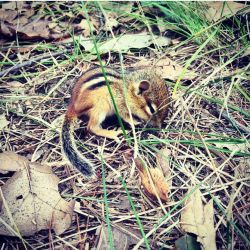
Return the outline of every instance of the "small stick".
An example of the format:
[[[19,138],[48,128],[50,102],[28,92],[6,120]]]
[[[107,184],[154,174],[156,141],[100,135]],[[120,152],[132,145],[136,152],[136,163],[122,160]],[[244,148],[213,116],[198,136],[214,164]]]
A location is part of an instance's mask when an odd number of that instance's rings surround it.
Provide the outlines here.
[[[22,63],[16,65],[12,67],[0,72],[0,77],[4,76],[5,75],[9,74],[9,73],[19,69],[20,68],[24,67],[29,66],[34,63],[43,59],[48,58],[52,56],[54,57],[59,55],[64,54],[64,53],[69,51],[69,48],[68,50],[64,50],[60,52],[49,53],[43,54],[43,55],[32,58],[29,60],[25,61]]]

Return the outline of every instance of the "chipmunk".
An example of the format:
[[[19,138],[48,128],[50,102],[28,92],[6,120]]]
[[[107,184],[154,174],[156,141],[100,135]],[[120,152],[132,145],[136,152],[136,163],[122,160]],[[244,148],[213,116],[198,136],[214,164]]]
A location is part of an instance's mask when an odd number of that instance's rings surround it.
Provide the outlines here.
[[[62,132],[61,136],[62,142],[62,147],[65,154],[70,163],[86,176],[91,177],[94,175],[94,169],[92,164],[78,151],[75,143],[73,134],[74,124],[77,119],[83,115],[87,115],[89,118],[87,129],[94,134],[116,140],[119,140],[118,135],[122,134],[122,130],[109,130],[101,128],[101,123],[109,116],[114,115],[115,111],[111,96],[101,68],[97,67],[87,70],[78,80],[73,89],[70,103],[67,110],[62,128]],[[123,76],[113,69],[105,68],[106,76],[117,108],[120,116],[123,120],[131,125],[132,121],[135,125],[140,121],[145,121],[155,126],[161,126],[162,123],[168,112],[169,94],[166,86],[163,80],[155,72],[140,71],[128,73]],[[130,118],[128,108],[132,112],[133,122]]]

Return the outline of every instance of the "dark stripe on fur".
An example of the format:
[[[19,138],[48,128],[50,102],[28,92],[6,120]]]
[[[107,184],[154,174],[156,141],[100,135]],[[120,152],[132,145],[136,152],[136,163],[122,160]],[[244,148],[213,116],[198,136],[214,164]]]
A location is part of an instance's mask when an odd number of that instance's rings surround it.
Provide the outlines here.
[[[141,118],[134,114],[132,114],[133,119],[136,121],[141,122],[143,120]]]
[[[87,88],[89,90],[93,90],[100,87],[105,86],[106,86],[106,81],[101,81],[97,83],[92,85]]]
[[[85,79],[84,80],[82,83],[83,84],[88,82],[94,79],[102,77],[104,78],[103,72],[102,74],[101,72],[99,73],[100,72],[96,73],[92,75],[91,75]],[[108,72],[106,72],[107,79],[109,75],[110,76],[119,80],[121,79],[119,75],[114,73]]]
[[[67,119],[67,117],[66,117],[63,124],[62,131],[62,144],[64,152],[66,156],[72,165],[77,168],[80,172],[89,177],[91,177],[94,173],[93,174],[93,169],[89,164],[88,162],[84,160],[84,157],[81,157],[80,152],[76,150],[76,146],[74,141],[73,139],[73,135],[70,134],[74,132],[72,131],[73,123],[72,121]]]
[[[151,113],[153,114],[157,111],[153,109],[155,108],[153,108],[151,103],[148,101],[147,100],[147,105],[149,108]]]

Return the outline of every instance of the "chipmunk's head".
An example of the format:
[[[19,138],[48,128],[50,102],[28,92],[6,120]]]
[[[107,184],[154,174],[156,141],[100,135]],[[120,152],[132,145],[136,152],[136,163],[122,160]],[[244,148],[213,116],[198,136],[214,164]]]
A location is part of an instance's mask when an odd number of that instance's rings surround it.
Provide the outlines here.
[[[144,71],[133,75],[130,81],[130,92],[133,100],[129,102],[132,103],[131,111],[134,116],[139,118],[144,121],[149,122],[150,125],[161,127],[164,120],[167,115],[169,106],[169,93],[166,85],[161,77],[155,73],[150,72],[150,73]]]

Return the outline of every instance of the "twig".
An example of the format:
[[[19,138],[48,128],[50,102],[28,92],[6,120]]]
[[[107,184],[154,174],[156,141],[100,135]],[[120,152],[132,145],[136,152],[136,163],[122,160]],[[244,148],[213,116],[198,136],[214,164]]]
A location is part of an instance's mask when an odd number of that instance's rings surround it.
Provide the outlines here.
[[[34,63],[43,59],[48,58],[52,56],[54,57],[60,55],[61,55],[71,50],[72,49],[67,49],[59,52],[49,53],[44,54],[40,56],[34,57],[28,60],[23,62],[23,63],[18,64],[12,67],[0,72],[0,77],[4,76],[14,71],[19,69],[20,68],[32,65]]]
[[[250,134],[250,129],[247,127],[241,124],[235,119],[231,116],[228,115],[227,112],[223,111],[222,113],[221,111],[221,117],[225,119],[230,123],[231,123],[236,130],[240,130],[242,132],[247,133],[245,134]],[[217,105],[215,105],[215,109],[209,110],[209,112],[213,115],[218,118],[220,117],[220,111]],[[208,103],[205,99],[204,101],[205,103],[209,105],[209,101]]]

